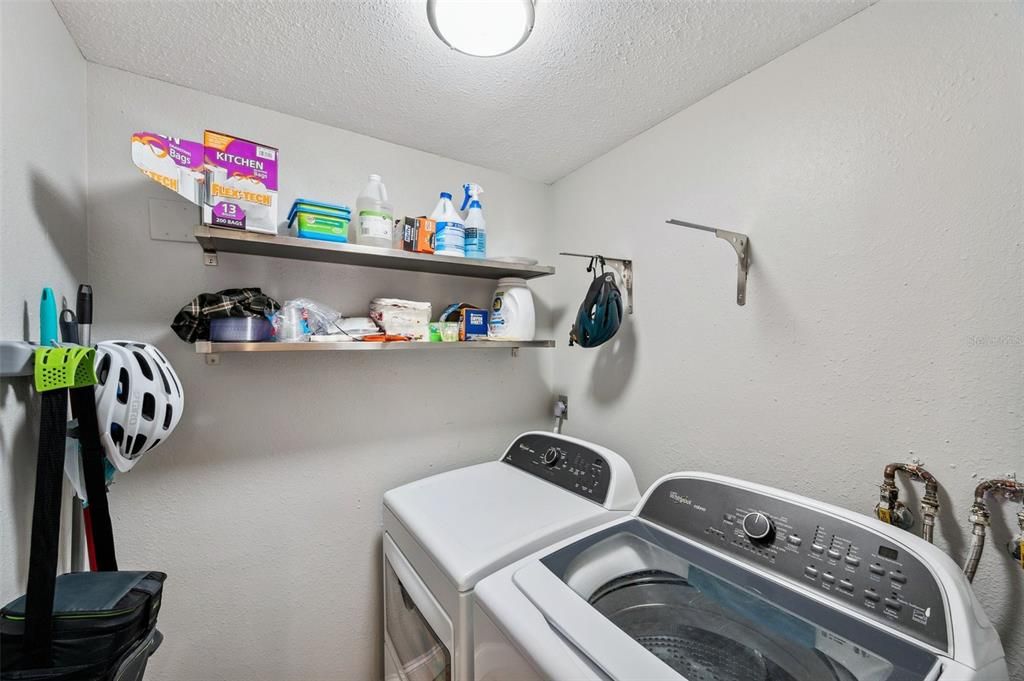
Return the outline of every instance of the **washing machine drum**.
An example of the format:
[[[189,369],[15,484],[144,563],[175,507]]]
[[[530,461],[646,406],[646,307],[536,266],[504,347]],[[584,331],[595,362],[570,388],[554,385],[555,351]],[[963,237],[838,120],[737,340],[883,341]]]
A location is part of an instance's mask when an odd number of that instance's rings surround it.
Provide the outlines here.
[[[591,605],[631,637],[689,681],[856,681],[853,675],[819,653],[775,637],[768,626],[758,626],[756,622],[726,608],[718,601],[692,585],[685,578],[666,572],[653,570],[634,573],[614,579],[595,591],[589,600]]]

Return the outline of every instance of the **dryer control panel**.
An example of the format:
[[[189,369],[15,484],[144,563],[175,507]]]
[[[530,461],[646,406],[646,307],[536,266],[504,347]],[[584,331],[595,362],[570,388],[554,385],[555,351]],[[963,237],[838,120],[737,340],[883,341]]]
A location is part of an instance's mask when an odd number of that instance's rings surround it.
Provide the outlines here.
[[[921,559],[877,530],[810,506],[713,480],[674,477],[663,482],[652,492],[640,512],[640,517],[708,546],[730,554],[757,569],[768,571],[818,591],[844,606],[862,612],[873,619],[941,649],[948,650],[946,607],[939,584]]]
[[[599,504],[604,504],[608,496],[611,479],[610,466],[600,454],[585,446],[556,436],[542,433],[528,433],[519,437],[503,456],[502,461]]]

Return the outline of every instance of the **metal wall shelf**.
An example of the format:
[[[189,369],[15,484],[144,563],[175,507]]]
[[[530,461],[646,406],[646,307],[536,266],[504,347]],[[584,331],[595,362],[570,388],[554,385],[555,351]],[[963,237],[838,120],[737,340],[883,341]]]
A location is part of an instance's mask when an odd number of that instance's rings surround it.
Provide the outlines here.
[[[399,250],[315,240],[279,235],[272,235],[200,225],[195,228],[194,235],[204,251],[204,262],[209,265],[217,265],[217,252],[225,252],[359,266],[490,279],[513,277],[529,279],[556,274],[552,266],[516,264],[488,259],[483,260],[407,252]]]
[[[329,342],[221,342],[199,341],[194,344],[196,352],[207,356],[207,364],[217,364],[216,356],[221,353],[256,352],[279,352],[372,351],[426,351],[489,350],[500,349],[511,350],[514,357],[520,348],[555,348],[555,340],[513,341],[501,341],[479,340],[463,342]]]

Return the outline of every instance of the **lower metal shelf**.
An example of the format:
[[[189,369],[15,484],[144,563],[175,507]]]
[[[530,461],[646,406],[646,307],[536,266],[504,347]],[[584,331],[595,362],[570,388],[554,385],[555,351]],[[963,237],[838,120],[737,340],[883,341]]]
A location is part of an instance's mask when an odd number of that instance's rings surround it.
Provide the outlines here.
[[[512,351],[514,356],[520,348],[555,348],[555,340],[509,341],[476,340],[464,342],[348,342],[220,342],[200,341],[195,343],[196,353],[207,355],[209,359],[221,353],[254,352],[279,352],[372,351],[460,351],[504,349]]]

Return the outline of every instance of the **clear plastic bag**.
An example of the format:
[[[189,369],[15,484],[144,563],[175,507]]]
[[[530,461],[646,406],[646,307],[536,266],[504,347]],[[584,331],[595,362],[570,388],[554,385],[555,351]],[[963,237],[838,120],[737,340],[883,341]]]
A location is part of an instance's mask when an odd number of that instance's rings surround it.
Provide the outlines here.
[[[283,342],[295,342],[308,341],[311,335],[322,335],[340,332],[339,322],[343,319],[340,312],[320,302],[305,297],[286,301],[279,311],[271,319],[274,330],[274,339]]]

